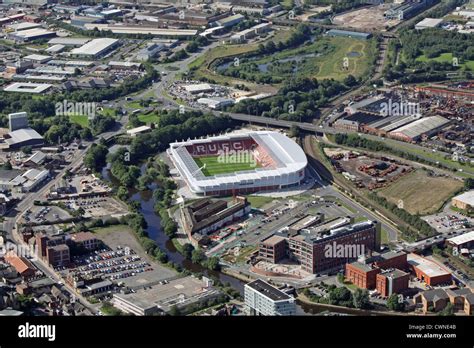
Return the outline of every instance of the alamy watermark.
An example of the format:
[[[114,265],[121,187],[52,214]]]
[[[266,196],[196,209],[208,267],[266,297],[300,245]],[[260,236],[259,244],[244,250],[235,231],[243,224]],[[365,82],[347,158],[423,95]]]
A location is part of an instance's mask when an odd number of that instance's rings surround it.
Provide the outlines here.
[[[233,164],[242,163],[240,164],[247,163],[251,167],[257,167],[257,161],[253,154],[251,150],[232,150],[227,149],[218,151],[217,162],[223,164]]]
[[[410,102],[402,100],[400,101],[394,101],[391,99],[389,99],[388,102],[384,102],[380,104],[380,114],[385,117],[390,116],[405,116],[420,115],[421,113],[420,108],[420,104],[416,102]]]
[[[57,116],[61,116],[82,115],[86,116],[90,119],[95,118],[97,111],[97,104],[94,102],[77,102],[69,101],[65,99],[63,102],[57,102],[55,105],[55,112]]]
[[[326,244],[324,248],[324,254],[326,258],[358,258],[361,256],[365,255],[365,244],[337,244],[335,241],[331,244]]]

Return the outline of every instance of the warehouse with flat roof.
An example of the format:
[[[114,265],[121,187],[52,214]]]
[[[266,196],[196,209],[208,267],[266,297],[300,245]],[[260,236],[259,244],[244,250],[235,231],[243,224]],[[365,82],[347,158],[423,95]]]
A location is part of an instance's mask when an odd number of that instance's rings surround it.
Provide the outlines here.
[[[118,39],[106,38],[102,38],[98,39],[95,39],[78,48],[74,48],[71,52],[72,55],[77,57],[92,58],[96,58],[102,56],[107,53],[114,49],[118,46],[120,41]]]
[[[461,194],[452,198],[452,205],[457,208],[468,211],[472,211],[474,208],[474,189],[469,191]]]
[[[342,30],[336,29],[332,29],[326,32],[327,37],[328,36],[337,36],[348,37],[358,39],[362,39],[366,40],[371,38],[373,34],[369,33],[359,32]]]
[[[429,28],[434,28],[439,27],[443,20],[442,18],[426,18],[424,19],[415,25],[415,29],[420,30],[426,29]]]
[[[35,28],[33,29],[24,30],[13,32],[8,34],[8,38],[13,40],[17,42],[27,42],[56,36],[56,33],[42,28]]]
[[[429,116],[414,121],[392,131],[388,133],[390,137],[397,138],[406,141],[414,141],[419,140],[423,136],[431,136],[451,122],[449,120],[441,116]]]
[[[29,93],[31,93],[38,94],[47,92],[53,86],[50,84],[41,83],[21,82],[16,82],[9,85],[3,89],[6,92]]]

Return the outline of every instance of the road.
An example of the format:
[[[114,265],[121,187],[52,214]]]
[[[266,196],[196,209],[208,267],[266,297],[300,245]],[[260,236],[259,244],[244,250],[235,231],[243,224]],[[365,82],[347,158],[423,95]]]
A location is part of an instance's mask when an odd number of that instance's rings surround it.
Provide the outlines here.
[[[108,139],[122,132],[123,124],[119,123],[115,130],[103,133],[101,137],[88,144],[75,155],[74,160],[61,170],[56,176],[37,191],[26,194],[22,201],[18,203],[14,210],[10,211],[3,222],[3,227],[7,234],[7,239],[19,245],[28,246],[23,241],[19,233],[18,227],[18,222],[26,211],[32,208],[35,200],[44,200],[45,196],[53,186],[59,183],[65,173],[81,166],[84,157],[91,144],[100,142],[100,138]],[[48,266],[45,262],[38,257],[33,257],[30,261],[47,276],[58,283],[61,282],[61,279],[52,268]],[[66,284],[63,284],[69,293],[94,314],[98,313],[97,306],[92,305],[84,298],[75,292],[73,288]],[[127,122],[126,118],[120,122]]]

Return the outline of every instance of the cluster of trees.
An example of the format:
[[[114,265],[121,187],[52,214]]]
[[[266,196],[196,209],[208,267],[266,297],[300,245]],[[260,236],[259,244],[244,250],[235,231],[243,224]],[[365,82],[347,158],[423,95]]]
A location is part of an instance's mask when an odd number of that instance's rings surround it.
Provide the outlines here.
[[[147,224],[142,214],[137,211],[138,207],[130,206],[135,211],[131,214],[127,215],[126,217],[122,218],[122,222],[126,224],[133,230],[136,235],[137,239],[147,254],[152,256],[159,262],[164,264],[168,262],[168,258],[165,252],[160,249],[156,244],[156,242],[149,238],[147,231],[146,233]],[[174,264],[170,266],[175,266]]]
[[[62,115],[56,115],[55,103],[61,103],[65,100],[73,102],[97,102],[114,99],[133,93],[148,87],[151,83],[159,78],[159,74],[154,70],[152,66],[147,66],[147,73],[142,77],[138,79],[128,79],[121,85],[117,87],[107,88],[96,90],[81,90],[59,94],[54,94],[45,96],[38,100],[29,95],[13,93],[4,93],[0,95],[0,126],[7,127],[8,123],[7,114],[20,111],[26,111],[28,115],[31,127],[44,136],[45,140],[48,144],[57,144],[59,141],[64,142],[72,142],[75,138],[79,139],[91,140],[94,135],[98,135],[112,128],[115,124],[115,120],[111,116],[98,115],[90,121],[90,128],[84,128],[77,124],[70,121],[69,117]]]
[[[224,75],[262,83],[281,83],[286,79],[281,75],[293,73],[294,62],[275,62],[270,65],[267,73],[261,73],[256,63],[252,62],[252,59],[273,54],[280,51],[300,46],[309,40],[313,34],[311,28],[304,24],[300,24],[288,39],[284,42],[281,41],[277,43],[270,40],[265,44],[260,44],[257,50],[249,53],[240,57],[240,64],[237,66],[232,65],[220,71]],[[213,65],[218,66],[229,60],[217,60]]]
[[[193,40],[187,45],[186,50],[189,53],[193,53],[198,51],[200,47],[206,46],[209,45],[210,42],[205,37],[201,36],[198,35],[197,37],[193,38]]]
[[[216,117],[211,114],[203,114],[200,112],[188,112],[181,114],[173,112],[171,113],[164,113],[160,119],[160,126],[149,133],[143,134],[135,138],[132,142],[130,150],[132,158],[137,161],[163,151],[168,148],[169,144],[177,140],[199,137],[204,135],[220,133],[234,127],[234,122],[229,117]]]
[[[436,28],[428,29],[419,31],[407,30],[403,31],[400,35],[400,39],[403,44],[403,56],[405,60],[410,66],[415,64],[415,59],[423,54],[428,58],[433,58],[437,57],[443,53],[451,53],[462,62],[464,60],[474,60],[474,47],[470,38],[469,34],[465,34],[454,31],[441,30]],[[452,66],[452,62],[446,63]]]
[[[200,249],[195,249],[191,244],[187,243],[181,247],[181,252],[185,258],[191,261],[196,264],[199,264],[211,270],[219,270],[220,268],[219,261],[218,257],[213,257],[207,258],[204,252]]]
[[[327,286],[328,296],[324,297],[315,295],[307,288],[303,290],[303,294],[308,297],[311,301],[321,303],[360,309],[368,309],[372,308],[369,298],[369,294],[367,290],[358,288],[353,293],[345,287],[338,287],[335,285],[331,285]]]
[[[404,301],[401,301],[399,295],[395,294],[391,294],[387,300],[387,306],[390,310],[397,311],[402,311],[405,309],[405,305]]]
[[[228,109],[234,112],[274,118],[293,121],[307,121],[319,116],[319,107],[324,105],[333,97],[348,90],[348,88],[344,83],[333,80],[319,80],[303,77],[290,79],[286,82],[275,96],[261,100],[255,100],[249,99],[241,101]],[[352,83],[352,77],[347,82]]]
[[[401,229],[406,238],[410,240],[417,240],[432,236],[436,234],[436,232],[426,221],[422,219],[417,215],[412,215],[405,210],[400,208],[395,204],[388,201],[385,198],[378,195],[374,192],[369,192],[368,197],[386,209],[411,226],[414,229],[404,228]]]
[[[320,12],[311,17],[318,18],[325,18],[336,14],[363,6],[367,4],[367,1],[359,0],[340,0],[336,1],[332,0],[309,0],[304,2],[306,5],[331,6],[331,9]]]
[[[121,147],[115,152],[108,157],[108,162],[111,163],[111,172],[115,178],[119,180],[121,186],[126,188],[130,188],[136,186],[139,178],[141,174],[140,168],[132,163],[130,153],[125,147]]]
[[[429,161],[417,156],[407,152],[393,148],[381,142],[372,140],[362,137],[361,137],[356,134],[335,134],[334,140],[337,144],[344,145],[350,147],[355,147],[367,149],[371,151],[378,152],[383,152],[390,153],[394,155],[408,160],[426,164],[449,170],[456,171],[455,167],[450,167],[445,165],[440,162],[436,163]]]
[[[86,167],[96,172],[100,172],[106,164],[107,155],[108,153],[108,149],[106,145],[102,144],[97,144],[93,143],[86,153],[84,157],[84,163]]]
[[[89,120],[89,125],[92,130],[92,134],[95,135],[95,136],[110,130],[114,127],[116,122],[114,118],[111,116],[99,114]]]

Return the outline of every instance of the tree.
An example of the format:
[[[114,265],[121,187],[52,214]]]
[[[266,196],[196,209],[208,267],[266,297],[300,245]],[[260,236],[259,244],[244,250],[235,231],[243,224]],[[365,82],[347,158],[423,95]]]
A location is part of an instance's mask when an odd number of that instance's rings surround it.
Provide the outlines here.
[[[176,305],[173,305],[170,309],[169,314],[172,316],[179,316],[181,315],[181,311],[179,309]]]
[[[201,264],[206,258],[205,254],[204,253],[201,249],[197,249],[192,252],[192,256],[191,259],[193,263],[197,264]]]
[[[403,299],[396,294],[392,294],[387,300],[387,306],[390,310],[397,311],[403,311],[405,308],[405,302],[400,300]]]
[[[97,144],[92,144],[88,150],[84,158],[84,163],[86,167],[97,172],[98,172],[105,166],[106,162],[106,158],[108,153],[108,149],[105,145]]]
[[[182,248],[183,254],[184,255],[186,259],[191,259],[193,254],[194,248],[190,243],[185,243]]]
[[[211,270],[220,270],[219,259],[220,258],[212,256],[214,257],[210,257],[206,262],[207,268]]]
[[[353,299],[354,307],[356,308],[365,309],[370,307],[369,292],[365,289],[363,289],[357,288],[353,294]]]
[[[454,308],[453,304],[449,303],[447,305],[438,315],[443,316],[453,316],[454,314]]]
[[[299,137],[300,135],[300,129],[297,125],[293,125],[290,127],[289,136],[292,137]]]

